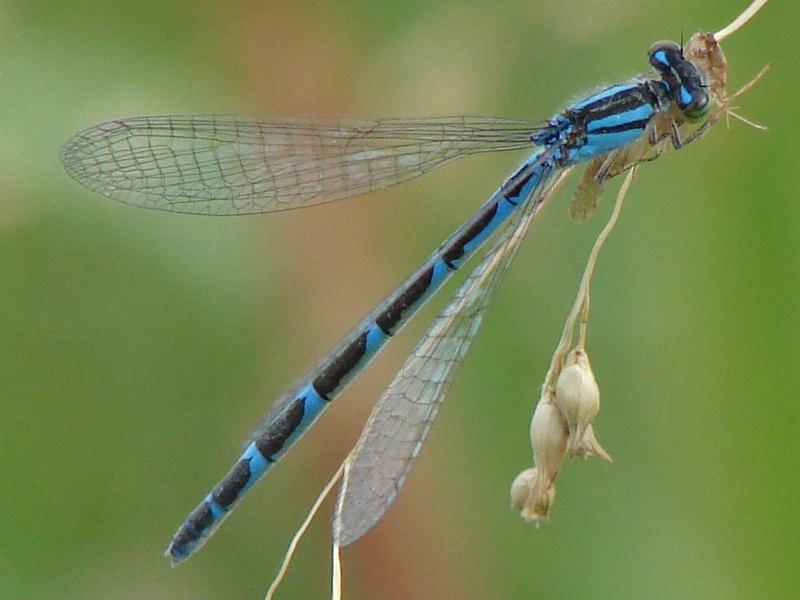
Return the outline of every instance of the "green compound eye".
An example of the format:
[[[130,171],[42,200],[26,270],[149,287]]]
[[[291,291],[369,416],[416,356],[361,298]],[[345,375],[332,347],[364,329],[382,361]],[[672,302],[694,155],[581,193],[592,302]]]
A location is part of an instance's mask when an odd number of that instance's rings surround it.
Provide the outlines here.
[[[708,113],[710,106],[709,95],[701,83],[694,85],[684,82],[680,87],[677,95],[676,102],[683,113],[689,120],[697,120],[702,118]]]

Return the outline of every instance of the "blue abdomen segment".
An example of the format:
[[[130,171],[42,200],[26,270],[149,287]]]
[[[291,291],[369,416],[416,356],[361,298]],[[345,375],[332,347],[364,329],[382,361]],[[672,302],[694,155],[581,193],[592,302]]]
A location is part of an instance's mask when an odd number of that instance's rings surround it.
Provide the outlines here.
[[[489,198],[475,215],[444,242],[423,265],[380,304],[331,351],[328,356],[306,374],[292,392],[281,398],[265,420],[256,430],[250,443],[236,463],[187,518],[173,537],[166,554],[176,564],[187,558],[201,546],[220,524],[242,496],[289,448],[321,414],[328,405],[383,347],[386,343],[467,258],[485,242],[515,211],[518,205],[549,175],[552,165],[549,159],[543,160],[543,151],[537,151],[522,164],[512,177],[514,185],[506,183]]]

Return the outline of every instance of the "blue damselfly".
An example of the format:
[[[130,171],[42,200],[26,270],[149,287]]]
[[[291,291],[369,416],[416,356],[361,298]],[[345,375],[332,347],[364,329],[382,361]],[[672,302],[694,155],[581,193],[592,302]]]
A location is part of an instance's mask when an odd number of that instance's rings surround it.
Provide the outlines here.
[[[335,536],[341,546],[357,540],[378,520],[396,496],[436,414],[454,372],[480,325],[482,313],[519,246],[505,244],[521,221],[535,214],[547,197],[555,175],[577,163],[588,163],[571,205],[574,218],[585,219],[595,205],[604,183],[633,165],[654,158],[668,147],[678,148],[705,133],[725,106],[725,61],[714,34],[695,34],[684,45],[660,41],[648,50],[653,73],[596,92],[543,122],[480,117],[369,120],[302,118],[267,120],[246,116],[203,115],[134,117],[111,120],[78,133],[63,147],[62,160],[68,173],[89,189],[130,205],[175,212],[214,215],[243,215],[295,209],[358,195],[414,178],[446,162],[470,154],[530,148],[530,154],[467,221],[445,240],[427,260],[368,314],[281,397],[257,427],[245,452],[177,530],[166,553],[177,564],[198,549],[231,511],[243,494],[275,463],[438,288],[496,232],[498,238],[421,341],[376,406],[354,455],[350,478],[339,502]]]

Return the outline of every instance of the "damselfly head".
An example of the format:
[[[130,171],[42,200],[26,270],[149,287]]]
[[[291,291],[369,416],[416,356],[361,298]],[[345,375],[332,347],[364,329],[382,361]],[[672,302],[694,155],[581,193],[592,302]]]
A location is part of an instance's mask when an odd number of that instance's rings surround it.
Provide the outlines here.
[[[683,115],[690,121],[699,120],[707,114],[710,108],[710,99],[706,74],[700,66],[687,59],[684,53],[684,49],[677,43],[669,41],[661,41],[652,45],[648,52],[650,64],[655,68],[668,88],[677,106]]]

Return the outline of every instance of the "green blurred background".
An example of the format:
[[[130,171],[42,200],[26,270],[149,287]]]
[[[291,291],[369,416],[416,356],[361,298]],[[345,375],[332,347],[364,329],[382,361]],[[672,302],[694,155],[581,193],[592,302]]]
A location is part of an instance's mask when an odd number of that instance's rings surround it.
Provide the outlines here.
[[[275,216],[215,219],[137,210],[113,203],[79,187],[60,170],[58,149],[71,134],[95,122],[123,115],[183,112],[413,116],[467,113],[541,119],[595,87],[646,70],[646,49],[656,40],[724,26],[746,5],[744,0],[421,2],[44,2],[0,2],[0,415],[0,598],[256,598],[262,595],[296,526],[355,438],[372,404],[454,285],[433,302],[247,499],[200,554],[174,571],[161,555],[176,526],[238,455],[240,442],[277,395],[475,209],[521,156],[477,156],[400,187],[341,203]],[[579,227],[567,219],[569,185],[541,215],[506,280],[400,499],[374,531],[343,554],[345,598],[787,598],[797,595],[800,546],[800,448],[798,272],[800,234],[796,34],[800,4],[776,1],[725,45],[733,88],[745,82],[768,61],[774,69],[739,102],[745,115],[771,127],[766,134],[736,123],[643,168],[596,274],[588,345],[604,399],[595,431],[616,462],[570,462],[562,471],[551,522],[537,531],[508,507],[508,484],[530,461],[527,431],[532,407],[594,236],[612,204],[609,192],[596,218]],[[329,586],[329,505],[303,544],[279,598],[324,598]]]

